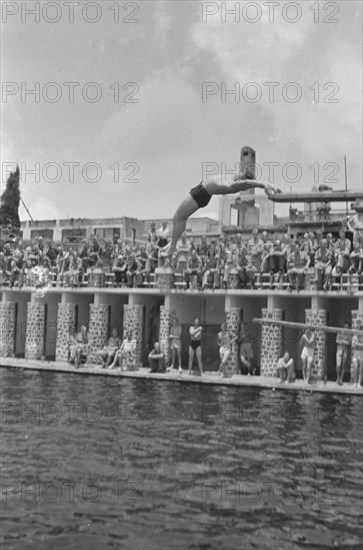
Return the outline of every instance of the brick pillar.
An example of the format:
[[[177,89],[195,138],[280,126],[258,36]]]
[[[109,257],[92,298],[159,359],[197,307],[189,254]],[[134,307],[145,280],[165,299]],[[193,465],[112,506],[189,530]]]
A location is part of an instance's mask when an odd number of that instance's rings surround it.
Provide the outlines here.
[[[327,373],[327,363],[326,340],[326,331],[317,331],[315,344],[313,364],[311,374],[319,380],[325,380]],[[327,325],[327,311],[321,309],[317,310],[305,309],[305,323],[317,326]]]
[[[226,313],[226,328],[230,335],[232,339],[236,336],[238,337],[240,325],[240,308],[235,307],[231,307]],[[225,377],[229,377],[237,373],[238,363],[238,343],[237,341],[232,344],[231,348],[231,352],[226,364],[225,373]]]
[[[110,310],[110,306],[106,304],[101,304],[97,305],[93,304],[90,304],[90,313],[88,334],[89,348],[90,353],[94,352],[104,347],[105,344],[108,339],[109,332]]]
[[[165,355],[165,363],[167,367],[170,363],[170,340],[169,336],[174,312],[169,309],[165,306],[160,306],[160,315],[159,338],[159,342],[162,349]]]
[[[0,302],[0,357],[9,357],[14,356],[15,349],[16,329],[16,314],[17,304],[12,302]]]
[[[175,287],[174,280],[174,272],[172,268],[168,267],[159,267],[155,269],[155,286],[163,290],[167,290]]]
[[[77,323],[77,310],[78,306],[75,304],[64,304],[58,303],[57,328],[56,351],[56,361],[68,361],[69,351],[69,336],[75,332]]]
[[[26,331],[25,354],[25,359],[41,359],[45,353],[45,340],[46,318],[47,311],[45,303],[37,302],[29,302],[27,305],[27,320]]]
[[[139,305],[124,305],[124,316],[123,333],[123,337],[125,340],[128,330],[132,330],[133,337],[136,341],[135,362],[136,369],[142,366],[143,356],[143,348],[144,344],[143,340],[144,316],[144,310],[143,306]],[[129,368],[129,365],[126,366]]]
[[[273,376],[275,372],[275,368],[279,359],[282,354],[282,325],[277,325],[266,324],[262,326],[261,351],[260,372],[261,376]],[[283,316],[283,310],[279,309],[274,309],[270,311],[266,308],[262,308],[262,318],[265,319],[282,320]]]
[[[352,310],[352,322],[351,326],[353,330],[354,329],[357,328],[358,324],[358,320],[360,320],[362,323],[363,326],[363,313],[359,312],[359,310]],[[350,370],[350,374],[351,382],[353,379],[353,369],[352,362],[351,360]]]

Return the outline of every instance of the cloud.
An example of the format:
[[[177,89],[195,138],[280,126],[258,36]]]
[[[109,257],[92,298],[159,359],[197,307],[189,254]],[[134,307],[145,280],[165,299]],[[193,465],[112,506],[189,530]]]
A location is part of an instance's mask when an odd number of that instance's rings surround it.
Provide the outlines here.
[[[347,22],[351,20],[350,11],[341,11],[340,25],[315,24],[313,14],[303,4],[303,17],[297,24],[290,24],[277,15],[273,24],[268,21],[266,7],[261,21],[255,24],[249,24],[244,21],[237,23],[231,18],[225,23],[221,22],[221,3],[219,3],[219,12],[206,23],[196,22],[191,30],[191,36],[197,50],[196,54],[208,52],[214,59],[218,69],[207,77],[221,86],[223,81],[230,90],[238,82],[241,91],[246,83],[256,83],[262,91],[262,97],[255,103],[248,102],[243,95],[240,103],[236,103],[231,96],[226,96],[226,104],[230,102],[236,115],[245,117],[243,127],[247,127],[250,142],[258,150],[259,160],[295,161],[301,164],[309,175],[309,166],[315,162],[341,162],[345,152],[351,159],[351,169],[356,178],[360,176],[362,139],[361,128],[361,57],[352,28]],[[288,102],[282,92],[284,85],[293,82],[301,89],[301,98],[295,103]],[[267,82],[277,82],[273,101],[269,102]],[[217,110],[224,109],[219,91],[213,99]],[[228,8],[238,3],[226,2]],[[287,92],[293,93],[295,88],[291,87]],[[318,102],[314,101],[319,91]]]

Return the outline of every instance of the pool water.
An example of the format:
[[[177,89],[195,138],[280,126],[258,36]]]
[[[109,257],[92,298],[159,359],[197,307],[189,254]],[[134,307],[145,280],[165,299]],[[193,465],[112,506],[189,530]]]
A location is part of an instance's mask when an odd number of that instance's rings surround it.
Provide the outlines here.
[[[2,421],[1,425],[2,511],[1,543],[3,548],[65,549],[196,550],[336,548],[362,548],[363,455],[362,400],[360,396],[321,394],[306,392],[274,392],[269,389],[223,387],[42,372],[1,368]]]

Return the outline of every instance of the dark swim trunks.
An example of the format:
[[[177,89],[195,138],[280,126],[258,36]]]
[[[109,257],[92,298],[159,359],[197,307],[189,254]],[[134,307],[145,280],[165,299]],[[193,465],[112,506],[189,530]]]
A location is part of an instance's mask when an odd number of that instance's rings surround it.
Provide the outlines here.
[[[203,208],[203,207],[207,206],[211,199],[211,195],[210,194],[205,188],[201,182],[200,184],[193,188],[190,192],[191,195],[196,202],[199,208]]]
[[[190,343],[190,347],[195,351],[197,348],[201,346],[201,341],[193,341],[193,339]]]

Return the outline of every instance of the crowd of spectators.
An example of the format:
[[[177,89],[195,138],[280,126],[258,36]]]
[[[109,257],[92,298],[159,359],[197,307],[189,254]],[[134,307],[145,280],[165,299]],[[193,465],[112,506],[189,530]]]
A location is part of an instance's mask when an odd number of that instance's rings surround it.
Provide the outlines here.
[[[93,286],[90,275],[96,268],[109,276],[108,280],[113,287],[145,287],[151,285],[156,267],[170,266],[186,288],[209,289],[227,288],[232,274],[237,288],[259,288],[263,276],[270,288],[282,288],[287,281],[289,291],[298,291],[304,288],[304,279],[307,272],[314,269],[317,290],[331,290],[334,282],[339,289],[342,275],[347,274],[348,286],[352,285],[353,275],[358,274],[359,289],[363,289],[363,243],[361,239],[349,240],[343,228],[335,240],[329,232],[325,237],[322,232],[304,234],[294,240],[286,233],[282,240],[272,239],[266,231],[260,233],[257,229],[253,229],[251,238],[245,242],[240,234],[209,239],[203,238],[197,242],[183,234],[178,244],[176,253],[169,259],[167,252],[170,230],[165,221],[158,230],[152,225],[144,244],[130,244],[119,241],[112,243],[100,242],[95,235],[88,241],[84,239],[79,245],[62,245],[44,241],[40,236],[27,245],[17,238],[9,239],[0,246],[0,285],[9,287],[36,286],[41,273],[45,273],[54,286],[75,287],[87,284]]]

